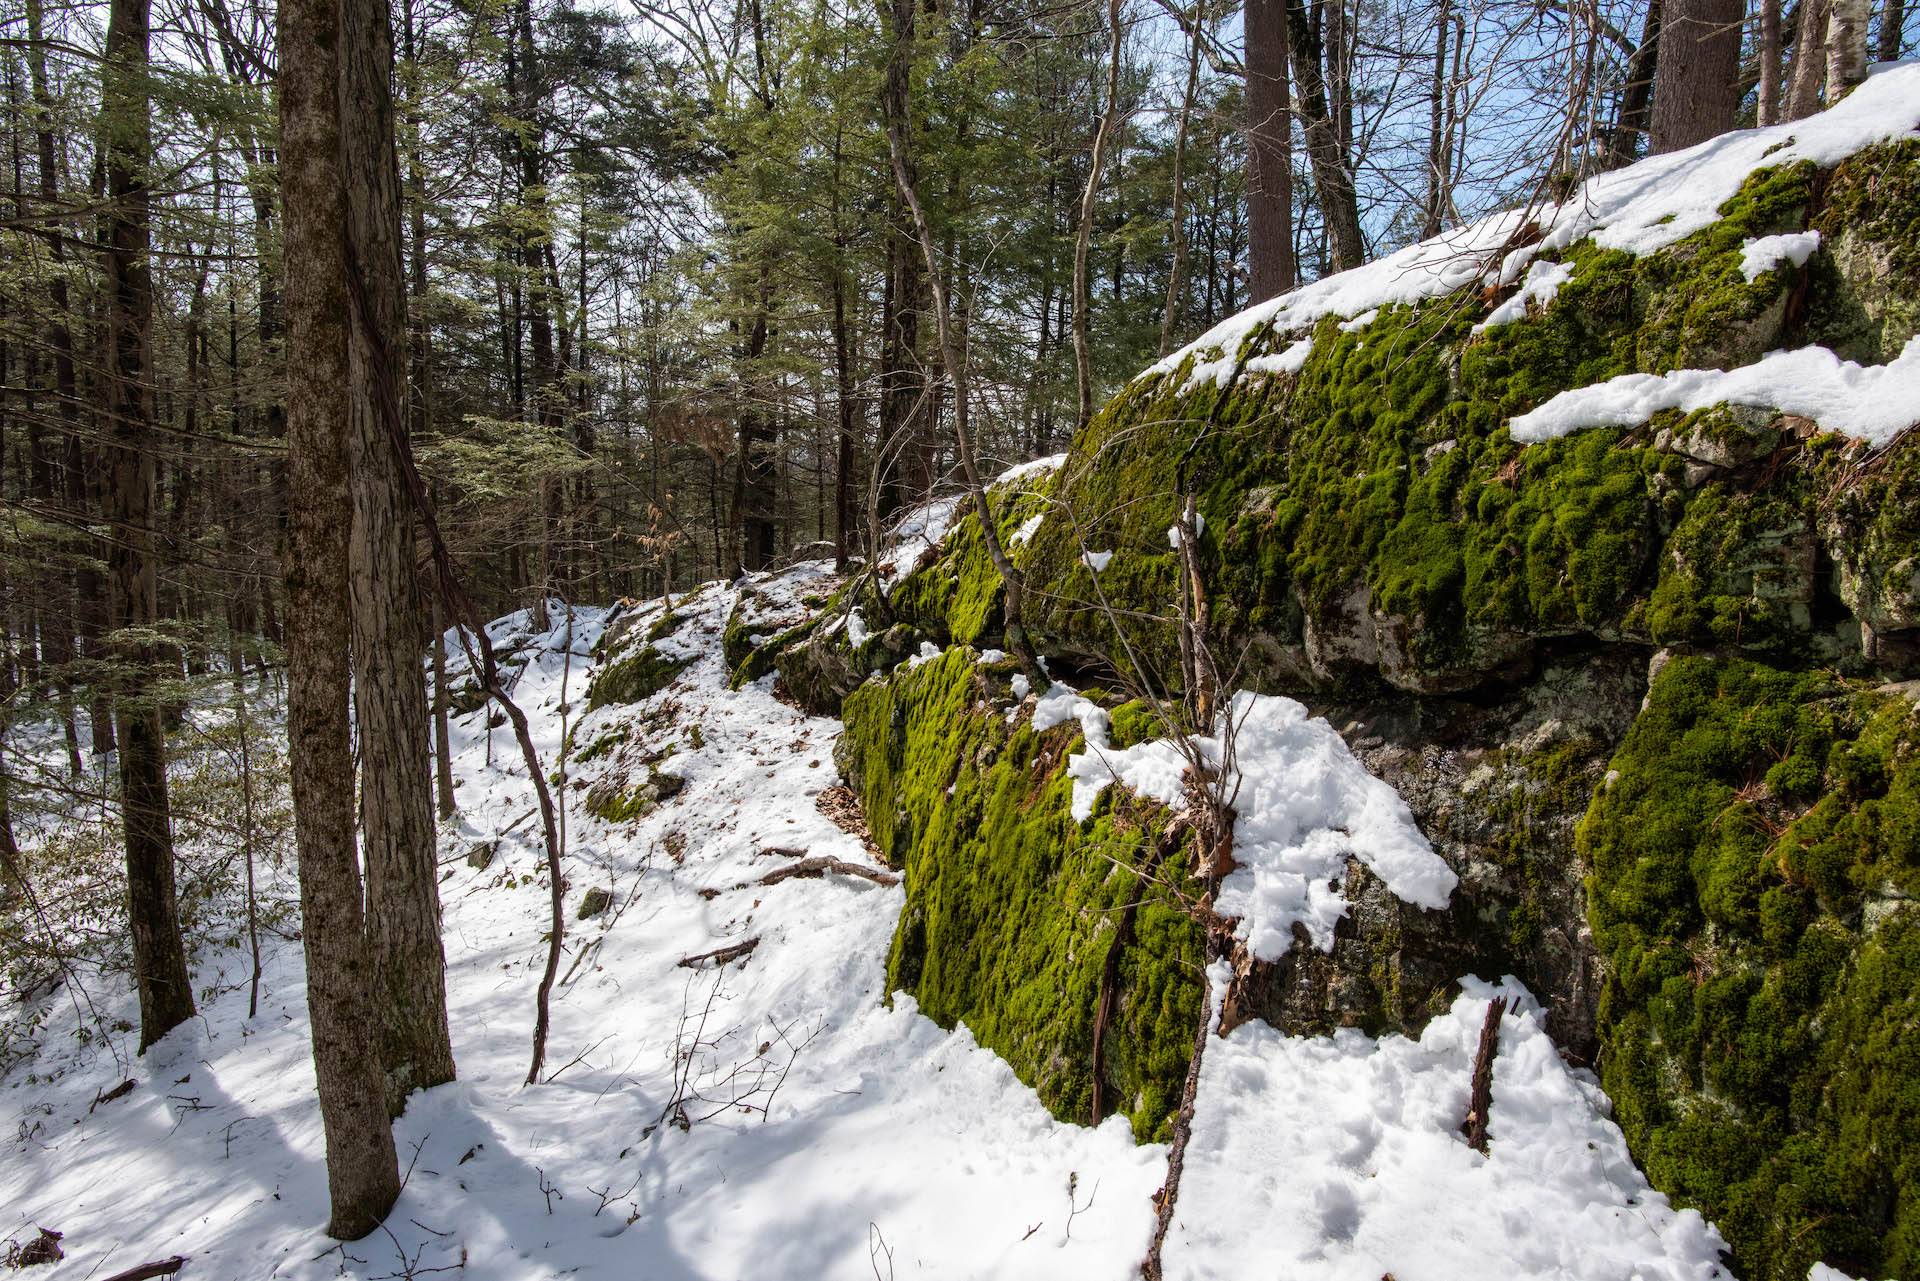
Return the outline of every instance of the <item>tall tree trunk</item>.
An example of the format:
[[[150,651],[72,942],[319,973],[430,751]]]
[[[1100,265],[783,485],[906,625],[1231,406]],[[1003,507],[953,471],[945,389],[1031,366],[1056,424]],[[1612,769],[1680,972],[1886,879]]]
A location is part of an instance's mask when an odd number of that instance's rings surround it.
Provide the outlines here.
[[[1250,301],[1259,302],[1292,289],[1297,282],[1292,211],[1292,129],[1286,0],[1249,0],[1244,17],[1246,49],[1248,158],[1247,162]],[[1190,80],[1197,67],[1198,35],[1190,55]]]
[[[1077,426],[1083,429],[1093,416],[1093,394],[1090,340],[1090,308],[1088,264],[1094,210],[1109,141],[1118,127],[1120,116],[1118,89],[1124,31],[1121,23],[1120,0],[1108,0],[1110,39],[1105,106],[1091,148],[1087,181],[1083,189],[1077,213],[1074,267],[1072,335],[1076,364]],[[961,385],[956,382],[956,399]]]
[[[1778,121],[1781,103],[1782,41],[1780,0],[1760,0],[1759,31],[1757,52],[1758,70],[1756,97],[1756,123],[1761,126],[1773,125]]]
[[[1169,221],[1172,258],[1156,354],[1162,357],[1168,354],[1176,327],[1180,319],[1186,290],[1189,249],[1185,223],[1186,162],[1193,110],[1196,98],[1203,41],[1208,28],[1205,0],[1196,0],[1189,37],[1187,74],[1183,90],[1172,159],[1171,194]],[[1291,244],[1290,226],[1285,237],[1289,248]],[[1290,215],[1290,190],[1286,204]]]
[[[1640,142],[1650,131],[1652,103],[1655,83],[1658,77],[1663,11],[1663,0],[1650,0],[1639,43],[1629,60],[1616,123],[1611,133],[1606,161],[1609,168],[1618,168],[1632,162],[1638,153]]]
[[[1678,150],[1722,134],[1734,126],[1741,95],[1739,71],[1744,0],[1666,0],[1652,113],[1651,152],[1658,154]]]
[[[1826,72],[1826,39],[1829,22],[1830,0],[1800,0],[1792,66],[1783,118],[1786,122],[1802,119],[1820,110],[1820,91]]]
[[[432,708],[434,732],[436,798],[439,818],[443,821],[452,819],[458,810],[451,770],[450,724],[445,655],[445,619],[438,592],[430,593],[431,609],[430,646],[432,661]]]
[[[374,1230],[397,1199],[401,1183],[386,1105],[371,957],[364,943],[362,888],[355,842],[354,771],[351,751],[348,562],[350,528],[347,268],[344,249],[345,201],[340,167],[339,12],[336,0],[279,0],[281,180],[285,198],[285,302],[288,337],[301,358],[289,362],[287,424],[289,504],[285,567],[288,735],[309,1010],[318,1097],[326,1145],[331,1235],[352,1240]]]
[[[1900,57],[1903,45],[1903,30],[1905,18],[1905,0],[1884,0],[1876,50],[1876,60],[1883,62],[1897,61]]]
[[[1443,228],[1451,194],[1450,154],[1447,142],[1452,132],[1448,109],[1451,102],[1451,87],[1448,75],[1448,38],[1452,21],[1450,0],[1439,0],[1436,23],[1434,68],[1429,93],[1428,188],[1423,211],[1422,238],[1431,238],[1439,235]]]
[[[1330,111],[1323,65],[1324,52],[1320,35],[1309,20],[1304,0],[1286,0],[1289,52],[1298,91],[1298,106],[1316,193],[1326,231],[1327,247],[1333,271],[1342,271],[1361,265],[1365,259],[1365,243],[1359,220],[1356,193],[1349,166],[1349,158],[1341,146],[1339,125]]]
[[[1838,101],[1866,78],[1867,62],[1867,39],[1870,9],[1868,0],[1831,0],[1827,45],[1828,65],[1827,71],[1826,100],[1829,105]]]
[[[109,557],[114,625],[123,635],[116,647],[124,669],[116,704],[128,887],[128,911],[141,1016],[140,1047],[142,1051],[195,1012],[178,920],[162,714],[153,687],[164,657],[148,637],[158,620],[158,579],[154,535],[157,435],[152,421],[150,379],[152,296],[149,169],[153,148],[148,98],[149,9],[147,0],[112,0],[102,74],[107,209],[104,254],[108,365],[106,384],[112,475],[109,516],[115,536]]]
[[[423,668],[425,622],[415,565],[412,507],[395,441],[404,442],[405,292],[401,242],[401,200],[391,93],[392,37],[385,0],[342,0],[341,151],[347,215],[351,491],[353,503],[348,584],[352,602],[355,705],[362,767],[363,853],[367,870],[367,935],[372,953],[389,1107],[397,1116],[408,1092],[454,1079],[454,1064],[448,1027],[430,775],[429,713]]]

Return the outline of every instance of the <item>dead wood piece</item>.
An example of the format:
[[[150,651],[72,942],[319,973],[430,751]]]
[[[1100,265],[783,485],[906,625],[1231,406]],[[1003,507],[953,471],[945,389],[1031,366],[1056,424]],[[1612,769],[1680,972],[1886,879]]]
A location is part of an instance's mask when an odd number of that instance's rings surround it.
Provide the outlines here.
[[[103,1092],[97,1092],[95,1099],[88,1109],[90,1114],[99,1106],[119,1099],[130,1093],[135,1087],[135,1082],[131,1079],[126,1079],[111,1089]]]
[[[882,886],[892,886],[898,883],[899,875],[828,856],[814,856],[774,869],[756,880],[737,884],[736,889],[752,886],[771,886],[787,879],[800,878],[816,878],[831,872],[863,879]]]
[[[151,1279],[174,1275],[182,1269],[188,1260],[183,1256],[174,1256],[167,1259],[150,1262],[105,1278],[104,1281],[151,1281]]]
[[[59,1243],[63,1237],[63,1233],[37,1226],[38,1236],[23,1247],[9,1243],[5,1261],[8,1266],[15,1269],[56,1262],[66,1257]]]
[[[693,969],[701,968],[709,963],[716,967],[747,956],[758,946],[760,938],[756,936],[739,943],[716,949],[708,952],[686,957],[677,962],[678,966]]]
[[[1489,1005],[1478,1043],[1473,1068],[1469,1111],[1460,1128],[1470,1146],[1484,1155],[1488,1147],[1488,1121],[1490,1110],[1493,1061],[1497,1052],[1499,1027],[1508,1005],[1508,997],[1502,996],[1494,999]]]

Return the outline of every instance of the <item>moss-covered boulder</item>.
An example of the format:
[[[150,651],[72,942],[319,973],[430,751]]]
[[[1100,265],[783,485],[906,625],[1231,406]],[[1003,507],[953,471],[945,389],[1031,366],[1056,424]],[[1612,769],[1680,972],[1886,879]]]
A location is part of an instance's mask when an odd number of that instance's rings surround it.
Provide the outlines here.
[[[1709,1215],[1734,1246],[1737,1273],[1761,1281],[1797,1281],[1819,1260],[1861,1276],[1910,1276],[1920,1270],[1920,905],[1920,707],[1905,693],[1737,660],[1678,657],[1664,667],[1578,834],[1588,868],[1591,916],[1608,975],[1600,1004],[1601,1074],[1633,1149],[1658,1187]]]
[[[1140,1140],[1166,1138],[1190,1058],[1202,990],[1202,930],[1179,899],[1189,862],[1184,843],[1165,840],[1167,816],[1161,809],[1109,791],[1085,826],[1073,820],[1066,758],[1080,746],[1078,727],[1070,723],[1037,733],[1009,695],[1011,663],[982,664],[976,651],[957,646],[934,659],[860,686],[847,700],[838,760],[863,800],[875,843],[905,874],[907,897],[888,960],[889,989],[913,994],[922,1012],[948,1028],[963,1021],[980,1043],[1000,1053],[1060,1118],[1087,1122],[1101,1115],[1126,1114]]]

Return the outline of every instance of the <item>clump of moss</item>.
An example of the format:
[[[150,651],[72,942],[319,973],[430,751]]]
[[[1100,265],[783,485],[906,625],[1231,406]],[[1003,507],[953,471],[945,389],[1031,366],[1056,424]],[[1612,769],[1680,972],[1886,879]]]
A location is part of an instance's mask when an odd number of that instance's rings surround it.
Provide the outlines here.
[[[1109,791],[1085,826],[1073,820],[1066,759],[1079,745],[1076,724],[1036,733],[1026,721],[1009,726],[995,677],[962,648],[863,686],[847,698],[840,761],[861,795],[876,843],[904,871],[907,899],[889,957],[889,986],[913,994],[922,1011],[946,1027],[964,1021],[979,1041],[1003,1056],[1058,1117],[1085,1123],[1093,1106],[1093,1025],[1112,954],[1113,1016],[1102,1038],[1101,1078],[1107,1111],[1126,1114],[1141,1141],[1167,1136],[1186,1070],[1201,996],[1202,932],[1163,886],[1184,878],[1188,855],[1182,847],[1161,864],[1155,851],[1166,817],[1157,808]]]
[[[1609,972],[1600,1007],[1601,1075],[1630,1143],[1655,1185],[1711,1217],[1733,1245],[1737,1271],[1760,1281],[1798,1280],[1820,1259],[1856,1275],[1911,1275],[1920,1265],[1920,916],[1909,901],[1920,892],[1920,715],[1907,699],[1849,685],[1823,673],[1785,671],[1745,661],[1678,657],[1664,667],[1579,830],[1578,846],[1589,870],[1589,915]]]
[[[1920,328],[1920,142],[1910,138],[1865,149],[1839,163],[1826,181],[1821,206],[1812,224],[1822,232],[1827,252],[1814,260],[1818,288],[1812,291],[1809,324],[1810,337],[1850,359],[1875,362],[1893,359]]]
[[[587,704],[589,710],[612,704],[631,704],[653,695],[666,687],[691,660],[667,656],[650,643],[644,643],[619,659],[603,664],[597,671],[589,687]]]

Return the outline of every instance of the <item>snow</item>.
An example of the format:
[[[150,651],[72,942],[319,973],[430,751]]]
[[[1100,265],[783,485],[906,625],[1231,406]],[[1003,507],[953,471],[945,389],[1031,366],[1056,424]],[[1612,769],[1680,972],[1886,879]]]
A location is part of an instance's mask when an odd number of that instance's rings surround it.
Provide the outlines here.
[[[1044,521],[1045,513],[1041,512],[1033,515],[1023,522],[1011,536],[1012,545],[1021,546],[1029,542]]]
[[[1474,333],[1525,319],[1531,305],[1546,308],[1573,273],[1573,264],[1547,261],[1536,261],[1531,264],[1519,290],[1501,303],[1481,322],[1474,326]]]
[[[1062,452],[1015,465],[1003,472],[990,483],[990,487],[996,488],[1018,483],[1057,470],[1066,462],[1067,454]]]
[[[1294,925],[1303,926],[1315,947],[1331,951],[1335,927],[1349,906],[1341,888],[1349,857],[1357,857],[1401,900],[1429,909],[1445,908],[1458,877],[1431,848],[1401,796],[1354,757],[1337,731],[1293,699],[1242,692],[1234,697],[1227,715],[1232,728],[1233,774],[1228,781],[1236,814],[1234,857],[1239,866],[1221,881],[1216,910],[1236,920],[1235,932],[1259,960],[1276,961],[1294,947]],[[1084,821],[1100,791],[1113,781],[1171,806],[1183,804],[1188,759],[1171,739],[1158,739],[1122,750],[1110,747],[1104,719],[1094,720],[1078,705],[1092,706],[1056,683],[1035,711],[1036,728],[1076,715],[1086,728],[1086,749],[1070,758],[1073,817]],[[1225,749],[1221,735],[1196,740],[1203,757],[1217,768]]]
[[[1804,232],[1773,235],[1746,240],[1742,248],[1742,274],[1749,283],[1783,263],[1788,263],[1797,268],[1804,266],[1821,243],[1821,234],[1817,229]]]
[[[1531,411],[1514,417],[1509,424],[1513,440],[1531,444],[1592,427],[1637,425],[1663,409],[1695,410],[1725,403],[1771,409],[1812,419],[1822,427],[1881,446],[1920,420],[1920,337],[1915,337],[1888,365],[1864,367],[1817,346],[1770,353],[1755,363],[1730,370],[1680,370],[1665,374],[1630,374],[1559,393]]]
[[[1257,356],[1249,359],[1246,366],[1248,371],[1259,374],[1276,375],[1294,375],[1300,372],[1311,353],[1313,344],[1311,338],[1303,338],[1292,343],[1282,352]]]
[[[930,641],[921,641],[917,654],[907,659],[906,664],[909,669],[913,669],[939,658],[942,652],[939,647]]]
[[[1111,550],[1104,551],[1085,551],[1082,555],[1083,562],[1096,574],[1104,571],[1111,562],[1115,553]]]
[[[1718,220],[1718,211],[1753,170],[1808,161],[1825,168],[1875,143],[1900,139],[1920,127],[1920,64],[1908,63],[1881,70],[1826,112],[1782,125],[1730,132],[1691,148],[1647,158],[1625,168],[1593,176],[1563,203],[1501,212],[1263,302],[1222,321],[1193,342],[1146,368],[1139,378],[1162,376],[1194,364],[1230,360],[1255,331],[1269,327],[1276,338],[1303,335],[1325,316],[1364,321],[1368,312],[1394,304],[1416,304],[1480,282],[1505,286],[1521,281],[1536,257],[1556,253],[1590,236],[1597,245],[1645,256],[1671,245]],[[1530,222],[1539,227],[1539,238],[1520,235]]]
[[[850,645],[857,649],[866,643],[870,633],[857,605],[849,611],[846,620],[847,634]]]
[[[1378,318],[1380,308],[1374,307],[1340,323],[1338,327],[1341,331],[1351,333],[1360,331],[1370,325]]]
[[[0,1169],[1,1232],[20,1239],[37,1223],[63,1232],[68,1259],[43,1271],[48,1281],[101,1275],[179,1252],[212,1281],[390,1277],[439,1269],[478,1281],[884,1277],[1124,1281],[1138,1275],[1168,1150],[1134,1143],[1123,1117],[1093,1128],[1061,1123],[963,1027],[943,1032],[903,993],[885,1005],[885,960],[905,894],[846,876],[748,884],[799,851],[865,862],[864,846],[818,812],[841,727],[776,701],[770,677],[730,690],[719,638],[744,589],[774,611],[815,592],[829,573],[814,563],[676,597],[672,631],[650,643],[692,660],[667,689],[637,704],[582,712],[595,642],[645,634],[668,614],[664,603],[553,612],[540,632],[523,612],[487,627],[518,662],[517,691],[547,767],[559,766],[562,738],[614,746],[566,767],[568,909],[592,886],[611,890],[614,905],[590,921],[570,920],[545,1083],[522,1086],[548,895],[523,767],[482,711],[455,718],[453,748],[462,818],[443,832],[441,896],[457,1082],[415,1095],[394,1130],[408,1181],[386,1231],[340,1250],[321,1235],[327,1205],[299,941],[269,934],[260,1016],[247,1019],[242,951],[210,943],[195,958],[203,1014],[136,1060],[128,1032],[83,1039],[76,1009],[48,995],[36,1054],[4,1078],[7,1145]],[[1525,992],[1463,979],[1463,995],[1419,1037],[1288,1037],[1257,1021],[1208,1039],[1166,1262],[1167,1277],[1285,1276],[1303,1281],[1449,1281],[1460,1276],[1681,1281],[1718,1277],[1714,1230],[1645,1187],[1592,1076],[1563,1066]],[[1239,868],[1219,897],[1256,950],[1337,919],[1283,875],[1333,876],[1358,856],[1412,902],[1443,905],[1452,884],[1396,795],[1350,755],[1333,729],[1290,700],[1241,694],[1232,700]],[[1178,797],[1184,762],[1166,741],[1113,750],[1107,712],[1058,681],[1032,704],[1035,728],[1077,721],[1087,744],[1070,758],[1076,815],[1115,779],[1159,800]],[[1497,989],[1519,998],[1501,1033],[1486,1158],[1458,1139],[1482,1009]],[[682,793],[634,822],[608,825],[581,808],[588,788],[653,766],[686,780]],[[111,1022],[136,1010],[124,980],[102,976],[91,994]],[[752,955],[717,969],[680,967],[678,959],[757,937]],[[293,895],[289,851],[262,864],[269,898]],[[463,855],[491,840],[493,863],[477,870]],[[94,1106],[122,1078],[131,1094]]]
[[[1166,535],[1169,547],[1175,550],[1179,549],[1181,545],[1180,525],[1176,523],[1168,528]],[[1204,534],[1206,524],[1204,515],[1196,509],[1194,513],[1194,520],[1195,524],[1194,533],[1196,538]]]
[[[1135,1274],[1153,1223],[1149,1197],[1164,1178],[1165,1148],[1135,1145],[1122,1117],[1093,1129],[1056,1122],[997,1056],[923,1018],[906,995],[883,1006],[885,958],[904,895],[852,878],[791,879],[771,888],[734,889],[798,850],[864,863],[863,847],[816,811],[817,795],[835,782],[836,721],[806,717],[773,698],[770,679],[729,691],[719,640],[737,591],[719,583],[677,600],[674,643],[696,655],[670,688],[640,704],[582,714],[589,648],[608,612],[575,610],[574,658],[561,653],[565,611],[529,643],[519,694],[548,768],[558,763],[564,681],[577,743],[625,730],[632,741],[573,770],[567,787],[569,910],[590,885],[612,888],[615,906],[591,921],[569,920],[568,956],[555,997],[549,1083],[523,1088],[548,897],[533,823],[512,830],[485,871],[465,864],[467,846],[502,833],[533,804],[503,730],[488,767],[485,716],[458,717],[453,741],[463,819],[442,847],[448,989],[459,1082],[415,1095],[395,1130],[407,1186],[384,1232],[336,1251],[322,1234],[326,1200],[299,942],[269,937],[261,1014],[248,1021],[242,954],[212,947],[198,959],[202,1015],[137,1060],[127,1037],[82,1045],[71,1010],[52,1001],[38,1059],[5,1079],[7,1148],[0,1162],[0,1233],[20,1237],[33,1222],[64,1232],[67,1261],[41,1270],[49,1281],[102,1275],[177,1252],[191,1256],[187,1275],[215,1281],[387,1277],[439,1267],[474,1281],[649,1277],[675,1281],[890,1275],[957,1278],[1125,1278]],[[606,825],[579,808],[586,782],[632,770],[661,748],[686,791],[635,824]],[[658,1124],[687,1074],[710,1099],[748,1090],[748,1110],[688,1103],[690,1128]],[[753,937],[762,940],[750,957],[717,970],[679,968],[679,958]],[[94,991],[110,1015],[133,1015],[132,993]],[[133,1078],[131,1095],[90,1110],[96,1091]],[[1068,1180],[1079,1189],[1068,1237]]]
[[[1595,1078],[1565,1066],[1546,1033],[1541,1009],[1515,979],[1498,987],[1468,978],[1461,996],[1415,1040],[1344,1029],[1329,1037],[1287,1037],[1256,1020],[1206,1042],[1176,1211],[1162,1252],[1167,1281],[1283,1276],[1298,1281],[1454,1281],[1468,1277],[1533,1277],[1569,1281],[1706,1281],[1729,1276],[1716,1261],[1723,1241],[1695,1210],[1675,1210],[1634,1167]],[[1457,1132],[1467,1108],[1472,1061],[1488,1002],[1499,993],[1512,997],[1494,1064],[1488,1155],[1473,1152]],[[1215,1010],[1228,973],[1218,962],[1209,974]]]
[[[888,548],[881,556],[879,577],[883,588],[889,588],[912,572],[924,554],[944,540],[957,515],[964,495],[952,495],[931,501],[909,511],[894,528]]]

